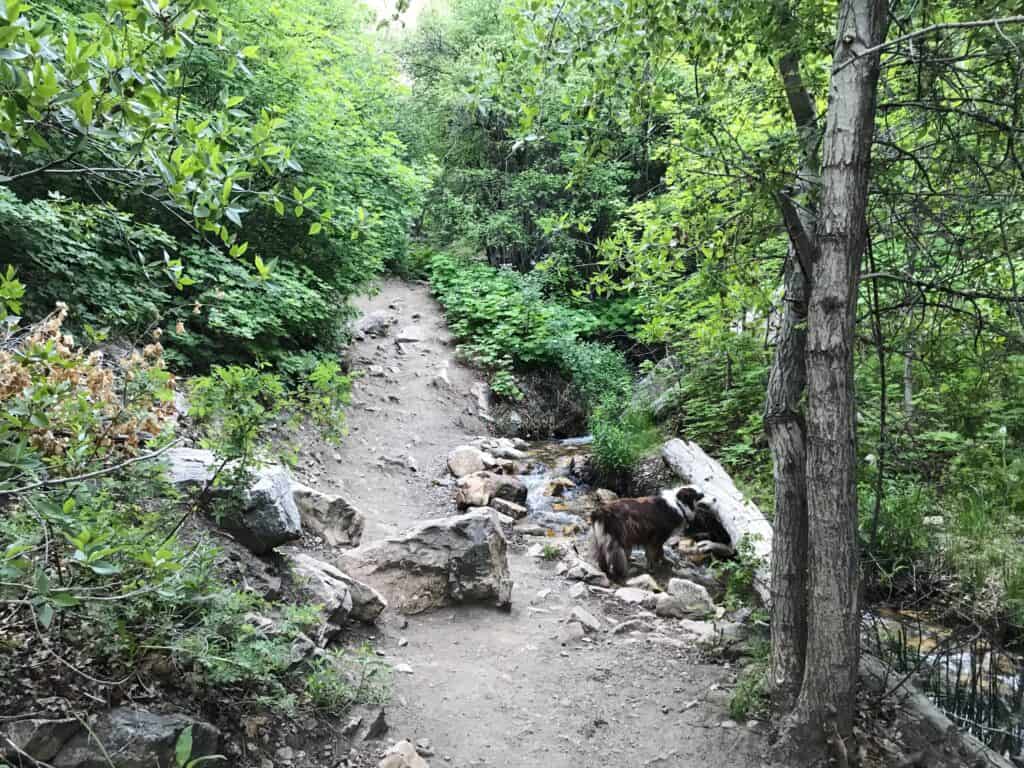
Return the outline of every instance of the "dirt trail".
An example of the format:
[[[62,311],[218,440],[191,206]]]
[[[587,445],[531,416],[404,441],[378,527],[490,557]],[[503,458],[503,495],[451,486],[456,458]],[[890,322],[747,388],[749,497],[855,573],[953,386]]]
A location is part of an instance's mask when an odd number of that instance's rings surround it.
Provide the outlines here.
[[[571,583],[554,574],[554,565],[526,556],[524,546],[510,546],[510,566],[516,583],[510,614],[487,607],[461,606],[407,618],[385,613],[376,640],[392,664],[409,664],[412,674],[396,674],[394,695],[387,709],[391,738],[430,739],[434,753],[432,766],[494,766],[512,768],[566,768],[667,766],[759,766],[763,742],[759,726],[728,721],[727,701],[736,671],[725,666],[700,663],[697,651],[665,620],[656,621],[660,632],[592,635],[564,643],[566,620],[576,604],[600,616],[630,617],[636,612],[591,595],[575,600],[568,595]],[[353,367],[373,372],[356,382],[349,422],[351,432],[342,449],[326,454],[321,475],[312,482],[325,490],[340,489],[367,514],[366,542],[378,539],[423,518],[455,513],[444,461],[449,450],[486,431],[470,389],[478,379],[474,371],[454,361],[454,346],[439,308],[424,285],[387,280],[378,295],[360,302],[360,311],[390,310],[400,318],[386,338],[367,337],[352,346]],[[423,341],[397,346],[396,333],[410,325],[420,328]],[[445,364],[451,387],[437,386],[434,377]],[[405,465],[411,456],[417,469]]]

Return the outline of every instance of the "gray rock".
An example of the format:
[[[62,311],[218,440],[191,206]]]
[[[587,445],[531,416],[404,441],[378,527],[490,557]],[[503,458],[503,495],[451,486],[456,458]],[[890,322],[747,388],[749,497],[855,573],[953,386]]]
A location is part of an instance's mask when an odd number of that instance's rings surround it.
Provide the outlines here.
[[[300,514],[303,527],[320,535],[331,546],[359,546],[365,525],[365,516],[347,500],[339,495],[324,493],[296,482],[292,482],[293,499]]]
[[[614,594],[616,598],[628,604],[643,606],[649,602],[653,597],[652,593],[646,590],[634,587],[623,587],[616,590]]]
[[[681,600],[687,612],[705,614],[714,611],[714,603],[707,589],[701,585],[685,579],[671,578],[668,584],[668,594]]]
[[[468,507],[492,505],[494,499],[503,499],[517,504],[521,504],[526,501],[527,489],[524,483],[518,477],[509,475],[501,475],[487,471],[480,471],[461,477],[458,482],[458,490],[456,500],[459,507],[463,509]]]
[[[583,597],[587,594],[587,586],[582,582],[576,582],[570,587],[569,592],[570,597],[574,599],[579,599]]]
[[[506,541],[495,513],[473,512],[449,517],[423,521],[403,533],[346,552],[340,558],[340,565],[348,573],[376,587],[402,612],[415,613],[453,603],[494,601],[499,607],[509,609],[513,582],[509,572]]]
[[[0,758],[5,758],[17,764],[20,755],[14,750],[9,748],[6,740],[9,739],[17,748],[37,761],[49,761],[56,756],[65,743],[83,727],[75,718],[61,719],[43,719],[33,718],[10,722],[0,727]]]
[[[573,609],[569,620],[578,622],[587,630],[594,632],[599,632],[603,631],[604,627],[600,621],[591,613],[584,608],[578,606]]]
[[[660,593],[654,596],[654,610],[657,616],[668,618],[683,618],[690,613],[686,602],[681,598],[672,594]]]
[[[428,763],[417,752],[415,747],[406,739],[395,744],[378,764],[378,768],[429,768]]]
[[[464,445],[456,448],[448,454],[447,463],[449,470],[455,477],[460,478],[482,471],[494,463],[494,458],[474,446]]]
[[[528,514],[528,509],[524,506],[500,497],[495,497],[491,499],[491,505],[500,513],[505,514],[516,520],[525,518]]]
[[[129,707],[121,707],[100,714],[90,726],[92,734],[84,730],[71,737],[51,761],[54,768],[110,768],[104,752],[114,757],[116,768],[169,768],[174,765],[174,753],[179,735],[187,727],[192,726],[192,759],[216,754],[220,734],[212,725],[177,714],[161,714]],[[96,743],[104,745],[102,751]]]
[[[374,622],[387,605],[385,599],[373,588],[353,578],[333,565],[316,559],[304,553],[288,551],[283,554],[298,587],[308,601],[322,605],[326,622],[340,628],[348,618],[367,623]]]
[[[233,520],[230,515],[222,521],[221,526],[252,551],[257,554],[261,554],[289,541],[301,538],[301,519],[293,498],[290,479],[286,469],[278,464],[258,469],[255,480],[243,494],[244,510]]]
[[[280,465],[270,465],[254,470],[246,488],[242,490],[239,509],[224,515],[219,522],[220,526],[256,554],[262,554],[280,545],[301,538],[301,519],[292,494],[291,481],[287,469]],[[172,483],[185,489],[194,489],[202,486],[214,478],[219,463],[212,451],[176,447],[166,454],[168,476]]]
[[[397,318],[391,313],[384,310],[377,310],[366,315],[359,319],[356,325],[356,335],[362,337],[368,336],[381,337],[387,336],[390,331],[391,326],[397,322]]]
[[[421,326],[417,325],[411,325],[403,328],[397,333],[396,340],[399,343],[416,343],[424,340],[424,334]]]

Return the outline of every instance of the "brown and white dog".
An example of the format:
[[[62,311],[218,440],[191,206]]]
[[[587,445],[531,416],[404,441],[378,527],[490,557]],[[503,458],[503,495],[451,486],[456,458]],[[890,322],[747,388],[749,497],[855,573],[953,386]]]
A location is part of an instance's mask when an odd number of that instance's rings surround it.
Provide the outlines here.
[[[600,569],[614,581],[620,581],[628,575],[628,559],[633,547],[641,545],[645,547],[648,568],[653,568],[662,561],[664,545],[678,526],[693,521],[696,515],[694,506],[704,495],[693,486],[683,486],[665,491],[656,496],[617,499],[603,504],[592,513],[592,539],[595,558]]]

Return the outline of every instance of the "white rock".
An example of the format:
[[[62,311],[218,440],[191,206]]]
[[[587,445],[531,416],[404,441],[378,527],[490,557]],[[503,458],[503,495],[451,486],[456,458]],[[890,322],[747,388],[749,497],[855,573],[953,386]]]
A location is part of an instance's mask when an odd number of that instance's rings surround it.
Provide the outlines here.
[[[614,594],[616,598],[628,604],[637,605],[643,605],[652,597],[651,593],[646,590],[633,587],[623,587],[616,590]]]
[[[429,768],[429,764],[416,751],[415,747],[408,741],[403,740],[394,745],[380,762],[377,768]]]
[[[570,618],[571,621],[577,621],[586,629],[593,632],[599,632],[604,629],[603,625],[594,615],[582,607],[578,606],[573,609]]]
[[[687,579],[671,578],[668,584],[668,593],[682,601],[687,611],[695,613],[709,613],[714,611],[714,603],[705,587]]]

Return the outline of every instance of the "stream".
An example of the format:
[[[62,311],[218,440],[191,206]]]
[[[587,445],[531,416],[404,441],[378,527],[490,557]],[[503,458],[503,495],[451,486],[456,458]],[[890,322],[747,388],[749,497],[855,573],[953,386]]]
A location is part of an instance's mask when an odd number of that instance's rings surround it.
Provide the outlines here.
[[[994,646],[978,632],[942,626],[913,611],[899,611],[881,608],[865,616],[868,639],[874,650],[900,672],[919,670],[924,679],[924,692],[960,727],[967,730],[1003,755],[1020,757],[1024,748],[1024,659]]]

